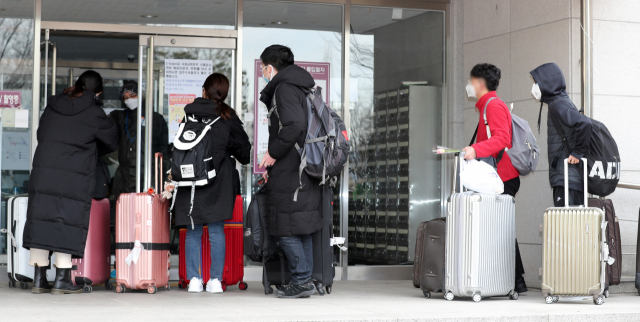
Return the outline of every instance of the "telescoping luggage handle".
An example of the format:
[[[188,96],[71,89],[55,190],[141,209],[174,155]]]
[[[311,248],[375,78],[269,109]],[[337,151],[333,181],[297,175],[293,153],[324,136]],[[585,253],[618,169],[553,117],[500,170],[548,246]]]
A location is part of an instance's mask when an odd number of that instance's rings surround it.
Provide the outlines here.
[[[564,186],[565,204],[565,208],[569,207],[569,185],[568,162],[568,157],[564,161]],[[582,158],[584,172],[583,177],[584,188],[583,186],[584,200],[584,207],[588,207],[588,193],[587,160],[586,158]],[[580,205],[581,208],[583,205]]]

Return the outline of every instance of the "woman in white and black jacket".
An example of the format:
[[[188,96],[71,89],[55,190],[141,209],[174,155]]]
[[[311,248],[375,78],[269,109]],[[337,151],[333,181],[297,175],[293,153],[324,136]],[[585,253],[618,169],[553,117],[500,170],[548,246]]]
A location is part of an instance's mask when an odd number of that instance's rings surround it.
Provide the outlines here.
[[[211,278],[207,283],[206,291],[212,293],[221,293],[223,288],[221,284],[225,258],[225,246],[224,221],[232,217],[237,188],[234,178],[236,160],[242,164],[248,164],[250,160],[251,145],[242,123],[233,109],[224,102],[228,94],[229,86],[229,79],[222,74],[214,73],[207,78],[203,85],[203,97],[195,99],[193,103],[186,105],[184,110],[186,115],[214,119],[221,117],[211,128],[208,133],[213,143],[213,153],[222,153],[223,157],[213,183],[202,187],[196,187],[191,214],[189,215],[191,204],[191,189],[179,189],[176,194],[175,207],[176,225],[184,225],[188,227],[185,240],[185,256],[187,272],[187,279],[190,280],[189,292],[203,292],[203,283],[201,273],[199,269],[201,261],[201,239],[204,225],[208,226],[211,249]]]

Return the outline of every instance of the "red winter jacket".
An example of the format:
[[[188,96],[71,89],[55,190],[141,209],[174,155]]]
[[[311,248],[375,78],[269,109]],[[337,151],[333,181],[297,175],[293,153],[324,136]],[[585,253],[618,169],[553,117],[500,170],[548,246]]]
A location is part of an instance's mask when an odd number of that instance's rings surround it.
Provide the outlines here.
[[[476,106],[479,112],[479,122],[476,143],[472,145],[476,152],[478,158],[486,157],[490,156],[497,157],[499,152],[506,148],[512,148],[512,121],[510,111],[504,102],[499,99],[492,100],[487,106],[487,121],[489,125],[491,135],[491,139],[488,139],[483,117],[484,109],[486,102],[491,98],[497,96],[495,91],[491,91],[483,96],[477,101]],[[519,176],[519,173],[512,164],[510,159],[507,153],[503,153],[502,158],[497,167],[497,172],[503,182],[510,180]]]

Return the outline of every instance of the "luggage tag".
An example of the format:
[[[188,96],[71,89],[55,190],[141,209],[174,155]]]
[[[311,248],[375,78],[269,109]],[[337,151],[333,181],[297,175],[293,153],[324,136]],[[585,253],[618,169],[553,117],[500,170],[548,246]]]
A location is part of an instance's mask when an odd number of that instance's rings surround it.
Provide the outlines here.
[[[347,251],[348,248],[345,246],[344,245],[346,239],[343,237],[332,237],[330,240],[330,246],[336,246],[342,251]]]

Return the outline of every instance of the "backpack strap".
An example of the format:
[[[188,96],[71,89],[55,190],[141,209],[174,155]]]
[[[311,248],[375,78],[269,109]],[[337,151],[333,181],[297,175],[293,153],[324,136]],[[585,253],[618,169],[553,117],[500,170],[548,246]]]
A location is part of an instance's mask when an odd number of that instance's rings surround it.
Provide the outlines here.
[[[557,113],[554,113],[552,108],[549,108],[549,116],[551,119],[557,132],[560,136],[562,141],[563,149],[567,154],[567,155],[571,155],[571,151],[569,149],[568,141],[563,129],[556,116]]]
[[[496,97],[491,97],[486,103],[484,107],[483,114],[483,119],[484,121],[487,134],[487,138],[491,138],[491,134],[490,129],[487,118],[487,112],[488,104],[493,100],[495,99],[502,100]],[[469,144],[470,147],[474,142],[476,140],[477,134],[479,127],[477,126],[475,131]],[[504,149],[502,149],[499,153],[496,159],[496,165],[500,162],[502,158],[504,153]]]
[[[267,120],[268,118],[268,126],[271,126],[271,122],[270,120],[271,114],[275,112],[276,115],[278,119],[279,125],[279,129],[278,131],[279,133],[283,126],[282,124],[277,110],[276,93],[279,86],[280,85],[277,85],[273,95],[272,98],[272,106],[268,111]]]

